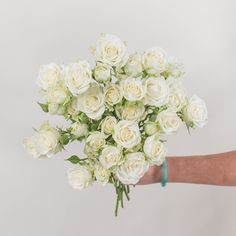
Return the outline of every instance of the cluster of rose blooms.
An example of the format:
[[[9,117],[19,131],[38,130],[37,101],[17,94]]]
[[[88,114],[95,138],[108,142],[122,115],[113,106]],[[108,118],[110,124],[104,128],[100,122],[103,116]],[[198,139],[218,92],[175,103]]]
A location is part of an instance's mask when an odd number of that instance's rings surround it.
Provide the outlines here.
[[[201,127],[207,123],[207,109],[204,101],[196,95],[188,97],[180,79],[183,74],[182,65],[172,58],[168,57],[162,49],[155,47],[148,49],[142,53],[136,53],[128,54],[126,44],[115,35],[103,34],[92,49],[95,60],[95,66],[91,68],[89,62],[82,60],[65,65],[50,64],[41,66],[38,79],[42,101],[40,105],[44,111],[52,115],[60,115],[70,122],[69,128],[64,129],[51,127],[48,122],[44,122],[34,133],[31,137],[25,139],[24,144],[28,152],[36,158],[42,159],[51,157],[56,153],[64,149],[64,146],[73,141],[84,141],[84,157],[73,155],[67,159],[74,165],[67,173],[70,185],[76,189],[84,189],[96,181],[105,186],[108,182],[115,185],[117,196],[116,212],[119,204],[123,205],[123,194],[129,199],[129,185],[136,185],[151,165],[162,165],[165,159],[167,151],[165,143],[162,139],[163,135],[175,134],[183,122],[188,128]]]

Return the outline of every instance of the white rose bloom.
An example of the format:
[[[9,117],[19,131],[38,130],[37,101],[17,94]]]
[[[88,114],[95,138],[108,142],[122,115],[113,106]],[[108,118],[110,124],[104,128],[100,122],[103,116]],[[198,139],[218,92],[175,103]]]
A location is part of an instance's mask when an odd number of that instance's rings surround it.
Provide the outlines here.
[[[108,84],[105,88],[104,95],[105,93],[105,100],[106,104],[110,105],[111,106],[118,104],[120,102],[121,102],[123,96],[122,95],[120,88],[120,86],[116,84]]]
[[[96,80],[96,81],[101,82],[107,82],[111,77],[111,67],[105,64],[98,64],[94,69],[94,76]]]
[[[180,111],[187,103],[187,94],[183,86],[182,81],[178,78],[170,77],[169,76],[167,80],[166,80],[169,86],[169,96],[168,107],[176,111]]]
[[[195,95],[191,97],[187,105],[183,110],[184,120],[187,123],[191,123],[195,126],[200,128],[204,126],[207,123],[208,119],[208,113],[207,108],[205,103],[202,99]]]
[[[82,137],[87,135],[88,133],[88,125],[86,124],[80,123],[82,122],[76,122],[71,125],[72,130],[71,133],[76,136],[78,137]]]
[[[182,122],[181,120],[176,113],[176,112],[170,109],[167,109],[158,114],[156,121],[158,121],[160,127],[163,133],[167,134],[171,134],[176,132],[180,126]]]
[[[102,150],[101,157],[100,155],[99,159],[104,168],[108,169],[112,167],[113,166],[119,165],[122,161],[122,154],[120,149],[114,146],[108,145]]]
[[[186,107],[187,101],[187,96],[184,90],[178,89],[174,89],[176,90],[170,90],[169,98],[168,103],[168,107],[169,107],[174,110],[176,111],[180,111],[185,105]]]
[[[168,63],[168,61],[165,53],[162,48],[154,47],[145,51],[142,57],[142,63],[144,68],[147,72],[147,73],[152,75],[157,74],[159,74],[163,72],[167,69]]]
[[[113,137],[117,144],[118,144],[126,148],[131,148],[135,146],[140,143],[141,139],[141,136],[138,124],[136,122],[132,121],[124,120],[122,120],[118,122],[114,129],[114,132]]]
[[[169,77],[166,79],[167,85],[168,83],[169,88],[172,92],[173,89],[173,91],[176,90],[183,90],[183,91],[185,90],[183,86],[182,79],[180,78]]]
[[[65,103],[69,98],[69,92],[67,88],[64,84],[62,80],[55,85],[56,86],[51,87],[50,86],[46,92],[46,98],[48,103],[61,104]]]
[[[103,34],[98,40],[96,45],[93,50],[93,53],[96,59],[96,61],[101,62],[107,64],[111,66],[117,66],[121,67],[122,66],[126,63],[128,56],[126,50],[126,46],[123,41],[120,40],[117,36],[109,34]]]
[[[67,86],[73,95],[77,95],[83,93],[88,89],[90,84],[92,80],[92,72],[91,72],[89,63],[86,61],[80,61],[76,63],[72,63],[68,65],[64,68],[64,79]]]
[[[46,121],[41,125],[39,129],[34,132],[34,133],[31,137],[24,139],[23,143],[25,147],[29,154],[30,154],[35,158],[43,159],[48,158],[50,158],[61,149],[59,142],[59,139],[60,135],[58,131],[50,126],[48,122]]]
[[[70,115],[71,115],[73,119],[77,120],[79,112],[77,108],[77,98],[75,97],[73,97],[67,105],[66,108],[66,112]]]
[[[124,184],[137,184],[140,179],[145,173],[148,170],[149,166],[148,162],[145,159],[145,157],[143,153],[141,152],[137,152],[135,153],[129,153],[125,156],[125,160],[124,163],[117,168],[116,173],[117,178]]]
[[[173,58],[169,58],[168,61],[168,65],[167,69],[168,75],[173,77],[176,78],[177,78],[183,75],[184,73],[183,68],[183,64],[178,62],[179,61],[175,61],[177,60]]]
[[[83,112],[90,118],[96,120],[100,119],[105,110],[103,88],[96,83],[92,83],[87,91],[77,96],[77,109],[82,112]]]
[[[94,170],[94,174],[96,178],[97,181],[103,186],[104,186],[108,183],[110,175],[110,172],[102,166],[98,164],[98,165],[95,166]]]
[[[169,87],[165,79],[162,77],[154,78],[156,77],[150,77],[146,79],[146,92],[145,103],[152,106],[156,106],[159,107],[164,105],[167,104],[169,96]]]
[[[117,121],[115,117],[113,116],[107,116],[102,120],[101,125],[101,129],[104,134],[109,135],[113,133],[114,131],[114,127],[117,123]]]
[[[54,86],[61,80],[62,76],[62,70],[61,66],[58,65],[54,63],[51,63],[47,65],[42,65],[39,70],[39,73],[37,81],[38,86],[44,90],[46,90],[49,88]]]
[[[147,137],[144,143],[143,150],[146,156],[147,156],[150,163],[150,164],[154,164],[160,166],[164,161],[166,156],[167,150],[167,149],[163,143],[158,140],[158,136],[157,135],[154,135]]]
[[[95,131],[91,133],[90,134],[86,140],[86,144],[87,144],[92,148],[97,151],[103,148],[105,144],[105,138],[104,134],[98,131]]]
[[[49,104],[48,105],[48,110],[51,115],[63,115],[65,113],[66,109],[63,105],[51,103]]]
[[[139,78],[133,78],[129,77],[121,81],[121,89],[124,97],[129,101],[139,101],[143,99],[145,95],[146,91],[146,86],[145,86],[143,81]]]
[[[152,135],[158,132],[158,126],[156,122],[154,122],[149,121],[148,123],[147,121],[144,125],[144,130],[147,135]]]
[[[70,184],[74,189],[78,189],[81,190],[87,187],[92,184],[93,181],[92,174],[89,168],[85,166],[82,166],[78,164],[74,167],[69,169],[67,172],[68,179]]]
[[[124,105],[117,105],[115,109],[117,115],[120,119],[125,120],[139,121],[144,119],[146,114],[145,109],[145,107],[143,103],[141,102],[131,102],[127,101]]]
[[[142,56],[138,53],[134,53],[130,55],[128,59],[127,63],[124,68],[125,72],[128,76],[135,76],[133,77],[139,76],[142,72],[143,71],[142,64]]]

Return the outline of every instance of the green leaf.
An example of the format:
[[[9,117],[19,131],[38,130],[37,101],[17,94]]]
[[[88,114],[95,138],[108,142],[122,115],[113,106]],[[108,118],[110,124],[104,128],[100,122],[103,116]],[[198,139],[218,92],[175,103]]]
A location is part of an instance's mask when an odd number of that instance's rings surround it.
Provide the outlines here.
[[[74,155],[71,156],[71,157],[66,160],[69,161],[73,164],[78,164],[80,162],[80,158],[78,156]]]
[[[113,184],[114,183],[113,176],[111,174],[109,177],[109,183]]]
[[[62,134],[59,139],[59,143],[63,145],[67,145],[69,143],[70,139],[68,135],[64,135]]]
[[[48,109],[48,104],[43,104],[38,102],[38,103],[43,111],[46,112],[50,111]]]
[[[79,121],[83,123],[87,123],[88,122],[88,118],[85,113],[81,113],[79,116]]]
[[[185,123],[189,134],[192,134],[190,132],[190,128],[194,129],[194,125],[193,122],[187,122]]]
[[[90,125],[90,129],[93,131],[97,131],[99,124],[97,123],[93,123]]]

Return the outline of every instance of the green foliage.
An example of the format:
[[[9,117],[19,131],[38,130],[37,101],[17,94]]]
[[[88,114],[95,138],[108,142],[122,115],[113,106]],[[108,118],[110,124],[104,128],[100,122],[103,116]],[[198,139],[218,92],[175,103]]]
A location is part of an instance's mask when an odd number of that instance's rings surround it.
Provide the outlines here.
[[[75,155],[73,155],[66,160],[69,161],[73,164],[78,164],[79,163],[81,159],[77,156]]]
[[[71,162],[73,164],[84,164],[85,162],[88,158],[84,158],[82,159],[77,156],[77,155],[73,155],[67,159],[66,160]]]
[[[43,104],[38,102],[38,103],[43,111],[47,113],[49,111],[48,108],[48,104]]]
[[[79,121],[82,123],[88,123],[89,119],[86,115],[85,113],[81,113],[79,116]]]
[[[92,123],[91,122],[90,129],[92,131],[97,131],[98,129],[99,123],[94,123],[96,122]]]
[[[190,128],[194,128],[194,126],[193,122],[186,122],[188,123],[184,123],[186,124],[186,128],[187,128],[189,134],[192,134],[190,132]]]
[[[66,134],[62,134],[59,139],[59,143],[63,145],[67,145],[69,143],[70,139],[70,137]]]

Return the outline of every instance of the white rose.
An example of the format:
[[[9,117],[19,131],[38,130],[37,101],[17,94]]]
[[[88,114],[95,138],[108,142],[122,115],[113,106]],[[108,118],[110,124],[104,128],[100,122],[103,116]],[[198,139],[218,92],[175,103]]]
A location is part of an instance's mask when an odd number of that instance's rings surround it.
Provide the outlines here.
[[[109,182],[110,172],[102,166],[98,164],[97,164],[94,169],[94,174],[96,178],[96,180],[104,186]]]
[[[171,77],[167,77],[169,78],[166,80],[169,86],[169,94],[168,107],[172,109],[172,110],[179,111],[187,104],[187,94],[184,88],[180,79]]]
[[[104,147],[106,143],[105,139],[105,135],[102,133],[98,131],[95,131],[91,133],[90,134],[86,140],[85,147],[85,152],[87,155],[92,157],[98,155],[99,150],[100,150]]]
[[[179,90],[184,90],[183,83],[182,84],[182,79],[178,78],[170,77],[169,76],[166,80],[170,90],[176,90],[181,89]]]
[[[141,102],[131,102],[127,101],[124,105],[117,105],[115,109],[117,115],[120,119],[127,120],[139,121],[144,119],[146,114],[145,109],[145,107],[143,103]]]
[[[170,109],[167,109],[158,114],[156,121],[158,121],[160,127],[163,133],[167,134],[171,134],[177,131],[180,126],[181,122],[182,122],[181,120],[176,113],[176,112]]]
[[[109,34],[103,34],[99,39],[94,49],[93,48],[93,53],[96,59],[96,61],[102,62],[112,66],[121,66],[125,64],[127,60],[127,57],[126,46],[123,41],[120,40],[117,36]]]
[[[144,124],[144,130],[147,135],[152,135],[158,132],[158,126],[156,122],[152,122],[150,121]]]
[[[187,98],[186,94],[183,90],[179,89],[174,89],[176,90],[170,91],[168,103],[168,107],[169,107],[174,110],[176,111],[180,111],[185,105],[186,107],[187,102]]]
[[[123,120],[122,120],[118,122],[114,129],[114,132],[113,137],[117,144],[118,144],[126,148],[131,148],[137,145],[141,140],[141,135],[139,129],[139,127],[137,123],[133,121]]]
[[[30,154],[35,158],[43,159],[51,157],[61,149],[59,142],[59,139],[60,135],[58,131],[50,126],[48,122],[47,121],[42,124],[38,130],[35,130],[34,134],[30,137],[25,139],[24,140],[23,142],[24,146],[28,152]]]
[[[38,86],[44,90],[46,90],[49,88],[54,86],[61,80],[62,76],[62,70],[61,66],[58,65],[54,63],[51,63],[47,65],[42,65],[39,70],[39,73],[37,81]]]
[[[88,125],[86,124],[80,123],[82,122],[76,122],[72,124],[71,127],[72,131],[71,132],[72,134],[78,137],[82,137],[87,135],[88,133]]]
[[[49,87],[46,93],[46,98],[48,103],[61,104],[65,103],[69,98],[69,92],[66,87],[62,81],[59,81],[55,86],[51,87]]]
[[[95,79],[99,82],[107,82],[111,77],[111,67],[105,64],[98,64],[94,69],[94,75]]]
[[[81,190],[87,187],[92,184],[93,181],[92,174],[89,168],[85,166],[77,165],[75,167],[71,168],[67,171],[67,175],[68,177],[69,183],[74,189],[78,189]]]
[[[120,102],[121,102],[123,96],[122,95],[119,85],[115,84],[108,84],[106,87],[104,92],[105,96],[105,101],[108,105],[112,106],[119,103]]]
[[[184,73],[183,68],[184,70],[183,65],[183,64],[178,62],[175,58],[169,58],[168,60],[168,64],[167,71],[168,75],[173,77],[176,78],[177,78],[183,75]]]
[[[202,127],[207,123],[208,117],[208,113],[207,108],[205,103],[202,99],[195,95],[191,97],[186,107],[184,108],[183,113],[184,121],[188,124],[192,124],[197,127]]]
[[[75,97],[73,97],[67,105],[66,108],[67,113],[72,116],[73,119],[76,120],[77,120],[79,112],[77,108],[77,98]]]
[[[107,116],[102,120],[101,124],[101,128],[102,132],[108,135],[112,134],[114,131],[114,127],[117,123],[117,121],[115,117],[113,116]]]
[[[99,158],[99,159],[104,168],[108,169],[112,167],[112,166],[119,165],[121,163],[122,159],[122,154],[120,149],[114,146],[108,145],[102,150],[102,152]]]
[[[145,173],[148,170],[149,166],[148,162],[145,159],[145,157],[143,153],[141,152],[137,152],[135,153],[128,153],[125,157],[125,162],[117,168],[116,175],[119,180],[124,184],[136,184]]]
[[[48,105],[48,110],[51,115],[64,115],[66,109],[63,105],[51,103],[49,104]]]
[[[157,74],[159,74],[163,72],[167,69],[168,63],[168,61],[164,51],[163,50],[163,49],[157,47],[153,47],[145,51],[142,57],[142,63],[144,68],[147,72],[147,73],[152,75]]]
[[[130,76],[135,76],[133,77],[139,76],[142,72],[143,71],[142,64],[142,56],[138,53],[133,53],[135,54],[131,54],[128,59],[127,63],[124,68],[126,74]]]
[[[156,77],[148,77],[150,78],[146,79],[146,92],[145,103],[152,106],[156,106],[159,107],[164,105],[167,104],[169,96],[169,88],[167,83],[165,79],[162,77],[154,78]]]
[[[139,78],[133,78],[129,77],[121,81],[121,89],[124,97],[129,101],[138,101],[144,98],[146,91],[146,86],[144,86],[144,82]]]
[[[164,144],[158,140],[158,136],[157,135],[153,135],[146,138],[146,139],[144,143],[143,150],[146,156],[147,156],[150,163],[151,164],[155,164],[159,166],[164,162],[166,156],[167,150]]]
[[[77,109],[82,112],[83,112],[90,118],[96,120],[100,119],[105,110],[103,88],[96,83],[92,83],[87,91],[77,96]]]
[[[89,63],[86,61],[80,61],[76,63],[72,63],[68,65],[64,68],[64,79],[67,86],[73,95],[77,95],[83,93],[89,88],[89,84],[91,83],[92,79],[92,72],[91,72]]]

